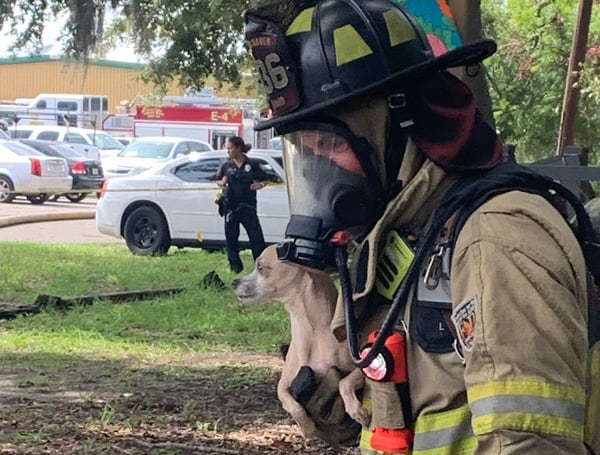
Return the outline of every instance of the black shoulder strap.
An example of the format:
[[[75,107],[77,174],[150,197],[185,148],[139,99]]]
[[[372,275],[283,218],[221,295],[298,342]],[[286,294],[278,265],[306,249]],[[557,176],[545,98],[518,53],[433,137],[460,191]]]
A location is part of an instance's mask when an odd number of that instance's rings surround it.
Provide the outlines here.
[[[569,223],[581,245],[588,269],[594,278],[596,285],[600,285],[600,244],[595,233],[589,216],[580,200],[572,192],[562,185],[548,177],[542,175],[523,166],[512,163],[503,163],[483,173],[474,174],[458,181],[446,194],[442,203],[443,213],[436,214],[436,218],[441,217],[449,218],[456,211],[458,215],[455,224],[455,232],[458,232],[468,217],[481,205],[495,196],[514,190],[538,194],[545,198],[554,205],[560,204],[561,200],[566,202],[573,209],[576,219],[576,224]]]
[[[525,167],[512,163],[504,163],[484,172],[470,175],[461,179],[452,187],[448,190],[434,219],[432,229],[440,230],[452,216],[456,214],[455,220],[451,223],[453,233],[449,236],[452,248],[458,233],[470,215],[481,205],[495,196],[504,193],[516,190],[541,195],[555,206],[565,200],[575,213],[576,221],[575,225],[569,223],[580,243],[587,267],[593,279],[596,286],[600,286],[600,245],[589,216],[580,200],[569,190],[557,182]],[[591,321],[597,320],[598,308],[590,308],[590,343],[600,338],[600,327]]]
[[[430,256],[440,232],[452,216],[460,213],[460,220],[455,221],[455,232],[458,232],[470,214],[481,205],[494,196],[513,190],[518,190],[542,195],[552,201],[555,193],[563,197],[572,207],[575,212],[578,226],[575,232],[580,244],[589,270],[593,276],[596,285],[600,287],[600,245],[597,240],[589,216],[576,196],[560,184],[529,169],[513,163],[502,163],[487,171],[481,171],[468,175],[464,175],[448,190],[435,214],[431,225],[415,252],[415,256],[394,296],[391,306],[383,322],[378,336],[372,350],[377,352],[383,346],[383,342],[393,329],[403,308],[404,308],[413,285],[419,277],[424,261]],[[340,249],[339,254],[339,263],[345,263],[344,250]],[[348,318],[352,310],[346,309],[347,324],[353,324],[353,318]],[[590,326],[590,344],[595,339],[593,327]],[[595,313],[595,308],[590,307],[590,314]],[[350,283],[347,275],[342,281]],[[355,346],[352,351],[357,351],[359,347]],[[352,333],[351,328],[347,333]]]

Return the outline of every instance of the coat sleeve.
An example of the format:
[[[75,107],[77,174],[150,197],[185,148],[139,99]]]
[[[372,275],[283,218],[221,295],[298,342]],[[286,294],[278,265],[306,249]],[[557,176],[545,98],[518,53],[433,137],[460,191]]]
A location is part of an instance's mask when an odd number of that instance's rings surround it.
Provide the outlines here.
[[[588,349],[585,265],[578,243],[567,224],[557,211],[541,197],[517,192],[511,192],[493,199],[478,209],[469,219],[460,233],[452,262],[452,282],[453,310],[452,317],[465,361],[464,372],[468,403],[472,416],[472,430],[478,440],[474,455],[490,454],[513,455],[586,454],[583,438],[586,378],[585,365]]]

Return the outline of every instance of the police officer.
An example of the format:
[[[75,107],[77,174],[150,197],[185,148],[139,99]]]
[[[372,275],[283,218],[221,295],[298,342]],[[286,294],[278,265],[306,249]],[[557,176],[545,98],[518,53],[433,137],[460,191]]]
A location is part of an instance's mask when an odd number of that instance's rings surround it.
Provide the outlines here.
[[[465,454],[586,454],[586,443],[598,445],[599,397],[590,387],[599,381],[586,377],[586,364],[600,365],[599,349],[591,352],[588,345],[586,265],[578,241],[562,215],[544,198],[528,192],[510,191],[491,198],[472,213],[461,228],[452,250],[432,248],[415,276],[407,272],[447,191],[457,182],[499,165],[503,150],[494,130],[481,119],[471,90],[447,69],[465,66],[471,70],[497,50],[492,40],[476,41],[435,57],[422,28],[397,0],[283,0],[245,12],[245,34],[274,115],[256,126],[259,131],[273,126],[282,139],[291,214],[284,241],[279,246],[280,259],[322,269],[338,266],[342,290],[332,328],[340,339],[347,337],[356,364],[365,370],[372,401],[372,423],[360,447],[387,452],[446,455]],[[398,342],[377,342],[378,332],[391,326]],[[390,371],[405,362],[406,372],[389,387]],[[346,271],[344,251],[353,251]]]
[[[225,232],[227,252],[230,269],[235,273],[240,273],[243,269],[243,264],[239,255],[239,244],[240,224],[243,225],[248,235],[253,256],[255,260],[265,247],[265,243],[261,226],[257,214],[257,191],[265,187],[268,182],[268,177],[262,170],[257,162],[246,156],[251,147],[240,137],[234,136],[227,139],[227,148],[229,160],[222,165],[217,174],[217,184],[224,189],[224,196],[226,200],[225,219]]]

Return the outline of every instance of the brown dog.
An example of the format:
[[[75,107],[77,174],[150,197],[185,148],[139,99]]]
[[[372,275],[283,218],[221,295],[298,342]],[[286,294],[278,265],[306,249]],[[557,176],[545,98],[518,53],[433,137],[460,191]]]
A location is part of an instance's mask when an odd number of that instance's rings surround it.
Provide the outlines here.
[[[291,329],[291,340],[278,386],[278,397],[283,407],[294,419],[306,437],[313,436],[316,429],[315,424],[303,407],[290,393],[289,389],[301,366],[307,365],[313,369],[317,380],[321,379],[329,368],[333,366],[350,373],[339,382],[339,389],[345,409],[349,416],[364,426],[368,426],[370,417],[355,394],[356,390],[362,387],[364,380],[362,372],[354,366],[345,342],[338,342],[332,334],[329,325],[333,315],[338,293],[332,278],[326,273],[284,263],[277,258],[275,246],[271,245],[265,249],[256,261],[255,269],[252,273],[234,281],[233,286],[239,299],[249,301],[274,300],[282,302],[290,315]]]

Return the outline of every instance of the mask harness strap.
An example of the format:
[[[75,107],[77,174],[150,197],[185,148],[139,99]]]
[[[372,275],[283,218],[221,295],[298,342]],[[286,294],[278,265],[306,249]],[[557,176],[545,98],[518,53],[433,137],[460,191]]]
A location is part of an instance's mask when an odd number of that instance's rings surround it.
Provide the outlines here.
[[[387,97],[387,102],[389,110],[390,110],[391,122],[392,127],[399,126],[401,130],[407,131],[406,130],[414,125],[414,118],[413,114],[409,108],[409,103],[406,94],[401,92],[392,94]]]
[[[398,175],[404,156],[405,150],[410,132],[414,125],[413,115],[408,106],[408,102],[404,93],[396,93],[388,96],[387,100],[388,110],[387,143],[386,158],[386,175],[388,186],[387,202],[392,199],[402,190],[402,182],[398,180]]]

